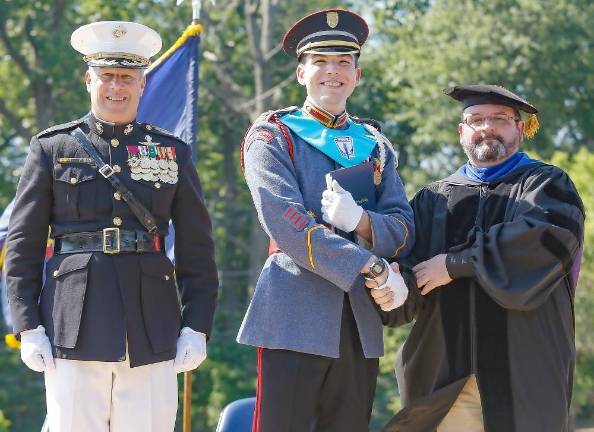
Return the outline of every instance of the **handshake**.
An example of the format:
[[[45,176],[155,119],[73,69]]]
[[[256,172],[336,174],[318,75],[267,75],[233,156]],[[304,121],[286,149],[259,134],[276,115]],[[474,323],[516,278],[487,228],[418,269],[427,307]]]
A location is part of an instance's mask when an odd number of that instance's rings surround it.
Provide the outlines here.
[[[376,304],[384,311],[390,311],[403,305],[408,296],[408,289],[399,271],[398,263],[389,264],[385,259],[377,259],[370,267],[370,271],[364,273],[366,287],[370,289],[370,293]]]

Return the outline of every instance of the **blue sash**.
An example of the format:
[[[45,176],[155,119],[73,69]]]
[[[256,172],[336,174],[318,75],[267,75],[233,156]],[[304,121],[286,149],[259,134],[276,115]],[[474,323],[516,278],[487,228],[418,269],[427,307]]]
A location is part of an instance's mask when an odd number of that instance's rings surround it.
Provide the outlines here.
[[[367,131],[363,125],[356,123],[349,119],[345,129],[333,129],[325,127],[313,118],[303,114],[301,110],[298,110],[281,116],[280,120],[284,124],[294,133],[306,142],[326,155],[344,167],[349,167],[357,165],[363,162],[368,158],[375,147],[376,141],[373,135]]]

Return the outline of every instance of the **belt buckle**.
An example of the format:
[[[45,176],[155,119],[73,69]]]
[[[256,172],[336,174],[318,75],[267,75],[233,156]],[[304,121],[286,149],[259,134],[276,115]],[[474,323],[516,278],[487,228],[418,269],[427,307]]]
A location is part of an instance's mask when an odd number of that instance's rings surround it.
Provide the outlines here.
[[[100,173],[104,178],[108,178],[115,173],[113,169],[110,165],[106,164],[99,168],[99,170],[98,170]]]
[[[120,254],[120,228],[113,227],[103,229],[103,253],[108,254]]]

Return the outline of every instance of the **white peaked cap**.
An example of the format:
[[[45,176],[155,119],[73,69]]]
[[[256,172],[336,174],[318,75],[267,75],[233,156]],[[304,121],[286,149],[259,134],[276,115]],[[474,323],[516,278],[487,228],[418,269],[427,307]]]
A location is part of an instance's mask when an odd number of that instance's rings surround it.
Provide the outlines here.
[[[83,59],[91,66],[134,68],[146,68],[150,63],[150,58],[159,52],[162,47],[162,39],[156,31],[144,25],[138,23],[122,21],[101,21],[82,26],[73,32],[71,38],[71,46],[83,55]]]

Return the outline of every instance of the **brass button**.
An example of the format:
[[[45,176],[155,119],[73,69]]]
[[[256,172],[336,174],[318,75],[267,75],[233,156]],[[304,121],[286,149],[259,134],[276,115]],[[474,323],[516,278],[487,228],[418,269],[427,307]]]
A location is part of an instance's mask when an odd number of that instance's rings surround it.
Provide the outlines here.
[[[115,148],[119,146],[119,140],[116,138],[112,138],[111,141],[111,146]]]
[[[121,194],[119,192],[115,192],[113,195],[113,197],[117,200],[121,200]]]
[[[156,189],[159,189],[161,186],[162,185],[158,182],[157,181],[154,185]]]
[[[170,278],[169,275],[165,275],[164,277],[167,282]]]
[[[77,179],[73,177],[71,179],[70,177],[70,182],[71,184],[75,184],[77,183]]]
[[[113,224],[116,226],[120,226],[122,223],[122,219],[119,217],[114,217],[113,220]]]
[[[121,172],[121,168],[120,166],[116,164],[115,166],[114,164],[112,168],[115,173],[119,173]]]
[[[59,271],[57,270],[56,269],[53,273],[53,276],[56,277],[59,275]]]

